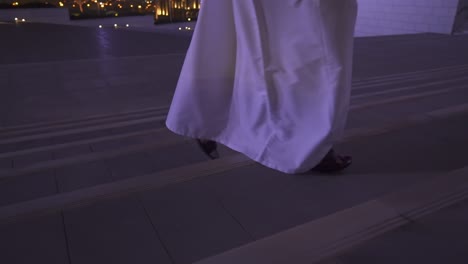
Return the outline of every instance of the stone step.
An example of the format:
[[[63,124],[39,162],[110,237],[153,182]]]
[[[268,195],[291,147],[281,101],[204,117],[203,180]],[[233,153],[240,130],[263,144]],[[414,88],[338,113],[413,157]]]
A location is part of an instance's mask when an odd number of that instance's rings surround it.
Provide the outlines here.
[[[82,125],[78,124],[73,128],[60,129],[56,129],[49,131],[34,133],[26,135],[21,134],[17,135],[8,136],[0,139],[0,144],[3,145],[23,142],[24,141],[28,141],[46,138],[52,138],[62,136],[71,135],[102,130],[116,129],[118,128],[141,124],[156,122],[162,123],[165,119],[166,112],[165,114],[150,115],[140,118],[132,118],[125,120],[119,120],[119,121],[99,123],[91,125]]]
[[[18,168],[14,168],[0,172],[0,179],[5,179],[23,176],[29,174],[63,167],[71,165],[77,165],[83,163],[91,162],[106,159],[115,158],[127,155],[141,153],[165,147],[177,145],[184,142],[184,139],[176,135],[165,129],[158,130],[157,137],[146,138],[146,142],[141,142],[134,144],[130,144],[115,148],[111,147],[96,147],[94,152],[81,153],[67,157],[42,161],[40,160],[34,160],[31,162],[26,161],[24,166],[18,166]],[[118,144],[118,142],[111,142],[114,144]]]
[[[442,119],[456,115],[468,113],[468,104],[462,104],[455,103],[451,106],[446,107],[444,102],[438,101],[434,101],[434,98],[430,97],[428,98],[422,98],[416,103],[409,101],[402,103],[397,103],[385,105],[381,105],[370,109],[356,109],[350,112],[344,140],[348,138],[363,137],[400,129],[406,127],[419,124],[430,124],[433,120]],[[462,102],[464,101],[463,97],[455,97]],[[371,128],[365,127],[370,126]]]
[[[369,85],[375,85],[393,83],[405,82],[415,80],[423,80],[430,79],[436,77],[440,77],[456,75],[461,75],[468,71],[468,65],[464,64],[458,65],[445,67],[435,68],[424,70],[409,72],[379,76],[370,77],[357,79],[353,79],[353,87],[365,87]]]
[[[78,146],[81,144],[89,144],[128,138],[148,134],[162,129],[166,113],[162,114],[139,118],[135,117],[124,121],[118,121],[101,124],[91,125],[83,125],[77,124],[76,128],[61,129],[12,138],[8,138],[0,140],[1,144],[3,144],[2,153],[0,153],[0,158],[3,157],[15,156],[31,152],[36,152],[49,149],[58,149],[67,147]]]
[[[355,163],[341,176],[318,175],[313,173],[301,175],[286,175],[258,165],[241,155],[231,155],[215,161],[200,162],[148,174],[139,174],[135,177],[79,188],[63,188],[64,192],[18,202],[0,207],[0,227],[4,236],[0,237],[0,242],[9,253],[7,258],[14,258],[16,249],[34,246],[30,243],[41,243],[55,247],[64,243],[62,239],[46,244],[47,239],[58,239],[60,232],[65,232],[65,242],[72,247],[70,256],[71,261],[93,263],[118,256],[125,259],[133,255],[152,256],[150,251],[163,249],[166,254],[150,257],[154,259],[168,257],[175,263],[191,263],[263,239],[310,222],[321,222],[327,215],[338,221],[320,225],[321,229],[338,222],[349,234],[351,242],[356,243],[369,239],[373,235],[364,224],[377,220],[386,220],[385,215],[378,216],[369,214],[367,220],[344,224],[338,220],[342,217],[358,216],[375,209],[373,201],[412,184],[437,187],[423,198],[437,198],[453,185],[431,180],[438,175],[449,177],[445,172],[460,168],[467,164],[466,155],[461,155],[466,145],[466,114],[448,117],[442,111],[425,121],[395,130],[376,129],[375,133],[351,137],[336,148],[353,154]],[[412,217],[419,217],[441,204],[446,205],[462,197],[465,192],[461,191],[455,194],[449,194],[445,200],[438,200],[419,210],[400,211]],[[341,245],[342,241],[333,240],[336,236],[319,239],[317,234],[315,241],[324,241]],[[342,210],[348,211],[359,207],[362,213],[340,214]],[[364,228],[363,233],[355,234],[351,227]],[[18,234],[19,242],[9,243],[13,234]],[[42,229],[55,234],[50,238],[43,235]],[[379,226],[377,234],[393,226]],[[290,241],[292,248],[304,249]],[[45,246],[41,249],[48,253],[52,249]],[[321,258],[337,252],[327,251]],[[77,176],[83,177],[87,173],[77,172]],[[403,190],[402,193],[411,194],[416,192]],[[139,234],[153,234],[143,237],[134,235]],[[443,160],[451,152],[450,160]],[[464,188],[464,182],[455,185]],[[34,253],[46,259],[46,255]],[[139,166],[128,166],[136,170]],[[125,245],[118,252],[119,245]],[[24,233],[17,230],[30,230]],[[149,249],[143,245],[152,245]]]
[[[66,166],[74,165],[139,153],[162,147],[172,146],[182,143],[185,139],[174,134],[166,129],[153,129],[113,136],[108,136],[91,139],[80,140],[70,143],[52,145],[5,153],[0,154],[0,161],[4,162],[3,169],[0,173],[0,179],[6,179]],[[359,111],[355,110],[350,113],[348,129],[345,133],[345,137],[353,137],[357,134],[364,135],[381,130],[398,129],[412,123],[429,122],[432,117],[443,117],[468,111],[468,104],[454,104],[453,106],[436,108],[438,105],[432,102],[432,99],[428,99],[429,103],[424,107],[416,107],[414,103],[408,102],[409,106],[403,105],[390,106],[383,109],[375,108],[371,111]],[[399,115],[395,115],[395,109],[401,111],[406,108],[410,110],[404,112],[404,118]],[[458,96],[457,99],[464,101],[463,97]],[[356,106],[352,105],[352,109]]]
[[[189,147],[189,153],[184,159],[165,159],[158,151],[163,150],[176,149],[185,144],[183,138],[177,136],[166,130],[162,129],[152,135],[151,139],[146,138],[147,142],[132,142],[104,141],[92,146],[96,152],[77,155],[63,156],[57,160],[44,161],[39,158],[35,160],[16,160],[17,164],[22,163],[24,167],[11,170],[0,171],[0,186],[2,190],[2,205],[38,198],[57,193],[109,182],[118,179],[137,176],[146,173],[174,166],[182,166],[204,158],[196,147]],[[399,117],[390,122],[384,118],[377,118],[383,120],[377,127],[375,120],[368,120],[367,125],[374,124],[370,127],[360,126],[346,130],[344,141],[348,141],[398,130],[411,125],[428,123],[434,120],[468,112],[468,105],[464,104],[413,115],[405,114],[403,119]],[[135,164],[135,171],[118,173],[109,168],[109,160],[113,163],[129,164],[128,162]],[[166,167],[161,165],[161,158],[165,161]],[[226,150],[226,155],[232,154],[232,151]],[[142,138],[136,137],[131,140]],[[149,160],[148,156],[153,157]]]
[[[468,198],[468,167],[459,170],[432,177],[426,180],[388,194],[377,197],[363,203],[298,226],[209,258],[196,262],[198,264],[225,263],[242,263],[251,264],[264,263],[279,264],[290,263],[303,264],[318,263],[357,245],[402,226],[408,224],[417,219]]]
[[[190,141],[191,145],[182,148],[180,144],[175,144],[171,147],[155,150],[153,158],[149,159],[144,153],[134,156],[132,161],[131,155],[123,155],[114,161],[114,173],[110,176],[99,170],[88,176],[84,171],[80,172],[77,168],[83,166],[83,162],[69,167],[68,173],[62,175],[54,174],[50,182],[52,191],[57,192],[53,179],[64,186],[63,191],[71,190],[75,193],[83,194],[87,197],[72,198],[74,203],[89,199],[86,195],[90,194],[89,190],[97,188],[99,195],[111,195],[127,192],[129,188],[137,192],[139,188],[148,188],[153,184],[162,186],[158,179],[174,177],[173,181],[182,181],[186,178],[201,177],[214,174],[219,170],[224,171],[241,166],[244,167],[255,163],[251,160],[246,158],[239,154],[227,153],[222,160],[197,163],[205,159],[195,144]],[[442,122],[448,116],[434,114],[426,116],[426,119],[416,119],[391,126],[371,128],[360,130],[347,131],[344,141],[340,145],[344,146],[365,140],[370,137],[386,137],[385,135],[395,133],[412,127],[429,126],[434,122]],[[52,177],[46,173],[59,167],[66,168],[69,164],[41,164],[42,167],[30,168],[26,170],[20,170],[2,174],[2,185],[6,196],[9,190],[14,193],[21,193],[21,189],[31,185],[33,189],[35,184],[31,184],[31,179],[40,182],[47,182],[45,177]],[[50,203],[50,199],[59,203],[67,201],[69,193],[62,193],[44,199]],[[457,147],[458,142],[449,141],[449,145],[446,141],[449,139],[443,139],[444,143],[442,146],[437,145],[433,147],[453,148]],[[3,200],[11,203],[34,198],[24,197],[14,198],[5,197]],[[466,108],[461,112],[452,111],[451,116],[458,114],[466,115]],[[149,165],[160,164],[156,169],[147,169]],[[173,169],[164,171],[169,163]],[[39,192],[38,197],[50,194]],[[465,128],[461,127],[457,131],[464,132]],[[440,138],[433,138],[434,142],[440,141]],[[105,158],[100,157],[93,161],[99,161]],[[36,203],[36,199],[25,203]],[[118,158],[115,155],[105,159]],[[419,142],[419,138],[416,142],[407,144],[415,144]],[[144,174],[154,170],[154,173]],[[74,169],[79,172],[73,174]],[[440,133],[440,128],[435,132]],[[79,181],[90,181],[85,183]],[[10,187],[16,184],[15,188]],[[67,184],[72,186],[67,188]],[[13,203],[11,208],[15,207]],[[191,163],[194,165],[186,165]]]
[[[0,159],[9,158],[14,158],[20,156],[24,156],[29,154],[52,151],[57,151],[61,154],[53,154],[54,157],[61,157],[61,155],[69,149],[76,148],[82,146],[89,148],[90,151],[95,151],[103,148],[99,145],[105,145],[108,147],[112,145],[122,144],[122,142],[126,142],[130,140],[134,140],[137,141],[143,137],[144,138],[147,136],[152,136],[157,137],[158,134],[165,130],[164,128],[158,128],[154,129],[150,129],[134,132],[124,133],[116,135],[98,137],[90,139],[86,139],[73,141],[68,143],[57,144],[53,144],[46,146],[42,146],[30,148],[23,150],[8,152],[0,153]]]
[[[94,147],[89,144],[97,144],[101,141],[103,142],[127,138],[131,138],[146,134],[156,129],[152,128],[161,126],[165,118],[164,113],[160,116],[138,118],[134,117],[126,121],[110,122],[102,125],[86,126],[79,124],[74,128],[50,131],[12,138],[0,139],[0,145],[2,145],[2,153],[0,153],[0,159],[10,159],[10,161],[2,161],[11,164],[16,164],[12,159],[21,155],[25,159],[24,155],[35,155],[40,152],[49,152],[42,155],[49,158],[39,158],[39,161],[50,159],[54,156],[50,151],[58,151],[62,149],[73,148],[84,149]],[[410,101],[424,99],[431,102],[434,98],[435,104],[424,104],[423,111],[429,111],[443,108],[446,100],[450,101],[450,104],[458,104],[463,102],[466,85],[464,84],[465,78],[433,83],[429,83],[417,86],[403,87],[376,92],[369,91],[363,94],[352,95],[351,116],[350,124],[353,129],[363,121],[354,122],[354,119],[362,119],[361,117],[351,118],[356,115],[360,116],[368,108],[373,107],[374,109],[367,111],[375,116],[379,109],[386,108],[385,115],[392,115],[392,110],[389,111],[389,107],[394,107],[396,103],[407,102],[403,105],[409,105],[411,109],[416,109],[415,104]],[[438,99],[445,96],[445,100]],[[461,102],[453,102],[454,99]],[[443,83],[445,88],[441,88]],[[397,105],[395,109],[399,109]],[[370,125],[368,121],[366,125]]]
[[[149,189],[158,189],[166,186],[183,182],[199,177],[207,176],[226,171],[248,164],[253,164],[250,160],[241,155],[236,155],[213,161],[208,161],[155,173],[151,174],[137,176],[126,179],[76,190],[59,194],[51,195],[45,197],[4,206],[0,210],[0,222],[5,221],[9,221],[21,216],[25,216],[37,214],[43,214],[44,212],[60,210],[65,207],[71,206],[72,207],[82,204],[92,203],[94,200],[106,199]]]
[[[41,249],[47,252],[53,248],[60,252],[57,247],[65,244],[69,245],[70,257],[73,263],[98,263],[108,259],[125,259],[127,264],[129,259],[142,257],[159,263],[166,263],[160,255],[162,248],[175,263],[189,263],[248,243],[296,225],[331,214],[372,198],[375,194],[364,190],[358,198],[345,192],[332,203],[326,203],[317,197],[328,197],[346,189],[346,183],[321,177],[295,177],[276,174],[264,169],[255,168],[214,176],[202,182],[197,180],[171,186],[156,192],[152,191],[97,201],[88,205],[66,208],[61,212],[36,215],[12,222],[0,224],[1,235],[0,242],[9,253],[2,256],[2,261],[26,258],[16,255],[27,246],[36,248],[35,243],[41,243]],[[409,175],[394,175],[400,182],[391,187],[398,188]],[[34,251],[42,262],[47,259],[47,255]],[[376,174],[369,177],[390,176]],[[248,170],[254,174],[245,174]],[[49,236],[42,235],[47,231]],[[11,243],[13,236],[15,243]]]
[[[191,140],[180,137],[165,129],[159,129],[151,137],[135,138],[143,140],[139,142],[105,141],[93,146],[95,152],[83,153],[75,153],[69,156],[63,156],[54,160],[40,160],[37,152],[30,160],[21,159],[15,160],[19,164],[24,166],[12,169],[5,169],[0,172],[0,186],[3,205],[57,193],[109,182],[120,179],[138,176],[142,174],[189,164],[193,162],[197,162],[206,159]],[[423,124],[428,124],[433,121],[468,112],[468,105],[464,104],[413,115],[406,115],[390,122],[383,122],[378,125],[362,126],[346,129],[343,142],[349,141],[398,130],[411,126]],[[222,156],[228,156],[234,154],[235,152],[221,146]],[[177,156],[171,156],[166,153],[171,153]],[[23,190],[28,189],[26,193]]]
[[[195,142],[191,140],[185,140],[168,131],[164,131],[152,142],[142,143],[138,145],[118,146],[112,146],[90,154],[75,155],[70,157],[34,163],[21,169],[6,170],[0,173],[0,206],[6,205],[52,195],[73,191],[80,189],[127,179],[204,161],[208,159],[201,152]],[[221,145],[219,153],[225,157],[234,154],[235,152]]]
[[[92,116],[82,119],[67,120],[51,122],[39,123],[9,127],[0,129],[0,134],[1,138],[16,137],[26,134],[34,134],[53,131],[92,125],[97,124],[101,125],[106,123],[119,121],[130,120],[157,115],[163,115],[167,113],[168,107],[164,107],[150,108],[110,115],[102,115]],[[396,84],[405,85],[411,84],[415,80],[418,88],[426,83],[431,86],[434,85],[434,78],[444,78],[437,83],[443,84],[447,82],[449,83],[456,80],[462,80],[468,71],[468,65],[461,65],[459,66],[447,67],[416,72],[386,76],[380,76],[368,78],[353,82],[353,96],[359,96],[357,90],[371,88],[374,90],[379,86],[386,85],[398,86],[398,89],[402,89]]]
[[[14,156],[22,153],[35,152],[40,151],[41,147],[45,145],[44,149],[59,149],[61,144],[69,147],[74,146],[80,148],[79,144],[72,142],[78,140],[83,142],[85,137],[92,138],[88,141],[95,142],[94,138],[98,137],[99,139],[106,140],[103,135],[110,134],[110,137],[120,137],[115,133],[133,129],[128,126],[136,126],[135,130],[142,131],[141,126],[146,126],[148,122],[152,122],[156,121],[162,123],[165,117],[166,108],[158,108],[157,112],[159,116],[155,117],[145,111],[151,111],[147,110],[125,113],[120,115],[93,117],[89,119],[79,120],[62,123],[47,123],[18,127],[19,130],[4,131],[5,133],[0,139],[0,144],[3,152],[2,157]],[[438,96],[455,92],[461,92],[466,87],[465,82],[468,78],[458,76],[457,78],[438,81],[428,80],[424,83],[416,85],[400,87],[378,91],[374,91],[375,87],[372,89],[361,89],[369,91],[363,92],[353,92],[351,110],[359,110],[370,107],[433,96]],[[13,164],[12,160],[6,163]],[[67,146],[66,143],[70,144],[72,146]]]
[[[454,86],[457,84],[466,84],[467,82],[468,70],[465,73],[457,75],[449,76],[445,76],[442,78],[429,78],[422,80],[406,81],[403,83],[393,84],[395,83],[364,86],[358,87],[353,87],[352,97],[357,98],[374,94],[381,94],[392,93],[400,91],[407,91],[414,90],[420,88],[424,88],[428,89],[435,88],[445,88],[448,86]]]
[[[71,119],[49,122],[44,122],[0,128],[0,137],[2,138],[12,136],[18,136],[26,134],[33,134],[47,132],[57,130],[61,130],[92,125],[109,123],[119,121],[132,120],[157,115],[166,114],[168,109],[167,105],[162,107],[158,107],[141,109],[119,113],[89,116],[85,118],[77,119]]]
[[[436,82],[429,84],[401,87],[379,91],[369,92],[364,94],[354,95],[351,96],[351,109],[365,108],[370,106],[374,106],[403,101],[427,97],[436,96],[453,93],[460,92],[466,93],[468,86],[468,76],[463,78],[440,82]]]
[[[72,246],[71,260],[75,262],[96,263],[107,258],[115,259],[119,256],[126,259],[136,253],[147,257],[153,249],[157,252],[163,248],[173,261],[180,263],[190,263],[212,255],[256,241],[263,241],[263,239],[310,221],[321,222],[322,232],[331,231],[342,216],[349,221],[352,216],[364,216],[359,213],[376,207],[359,205],[382,197],[411,183],[425,184],[439,174],[428,173],[384,174],[348,174],[344,177],[299,176],[285,175],[257,166],[241,169],[237,169],[199,179],[192,179],[155,190],[150,186],[148,191],[96,200],[85,204],[75,204],[61,211],[63,221],[55,222],[66,234],[67,243]],[[25,241],[16,243],[6,256],[13,258],[18,249],[30,245],[30,241],[45,242],[50,238],[41,235],[39,228],[45,219],[50,219],[61,213],[44,212],[16,218],[12,221],[1,222],[0,229],[7,235],[1,236],[0,241],[8,239],[15,234]],[[339,230],[365,227],[370,221],[388,216],[382,215],[372,218],[370,214],[365,214],[369,221],[356,221],[338,226]],[[368,238],[375,233],[352,237],[356,243]],[[25,225],[29,226],[28,233],[19,232]],[[318,233],[313,234],[314,241],[320,241]],[[128,244],[116,252],[114,250],[123,244]],[[322,223],[331,219],[336,219],[331,223]],[[342,214],[342,210],[354,212]],[[54,242],[44,244],[57,246]],[[246,262],[250,263],[270,263],[268,262]],[[402,191],[411,195],[412,191]],[[12,244],[3,243],[9,248]],[[296,245],[292,243],[287,249]]]
[[[468,199],[462,200],[435,212],[417,219],[409,224],[396,229],[359,244],[332,257],[327,263],[332,262],[343,264],[368,263],[423,263],[428,264],[451,263],[466,263],[468,259],[468,254],[466,247],[468,240],[466,225],[468,221]]]

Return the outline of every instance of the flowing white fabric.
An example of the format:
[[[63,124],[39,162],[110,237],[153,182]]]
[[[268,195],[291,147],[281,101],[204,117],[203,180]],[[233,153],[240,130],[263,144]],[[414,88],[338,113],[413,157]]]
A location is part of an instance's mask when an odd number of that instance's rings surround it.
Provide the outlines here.
[[[343,131],[349,106],[354,28],[357,10],[356,0],[204,0],[190,47],[187,53],[166,123],[167,127],[175,133],[189,137],[211,139],[221,143],[268,167],[287,173],[300,173],[309,170],[317,164],[331,148],[334,142],[340,138]]]

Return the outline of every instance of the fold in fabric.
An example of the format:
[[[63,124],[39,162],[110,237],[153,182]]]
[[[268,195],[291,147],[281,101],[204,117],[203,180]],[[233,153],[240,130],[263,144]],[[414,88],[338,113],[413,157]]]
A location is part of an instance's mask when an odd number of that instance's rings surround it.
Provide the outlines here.
[[[174,132],[189,137],[215,140],[237,151],[266,166],[287,173],[300,173],[309,170],[319,162],[342,135],[349,106],[352,63],[353,38],[357,9],[356,0],[290,0],[282,1],[260,0],[204,0],[193,37],[183,66],[166,123],[167,127]]]

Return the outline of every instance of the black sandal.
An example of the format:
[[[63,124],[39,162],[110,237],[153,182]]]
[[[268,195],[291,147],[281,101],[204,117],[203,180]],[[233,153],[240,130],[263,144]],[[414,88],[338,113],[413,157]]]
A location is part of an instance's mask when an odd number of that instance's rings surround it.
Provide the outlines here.
[[[219,157],[219,155],[217,151],[217,144],[215,141],[209,140],[196,139],[196,141],[203,152],[211,159],[218,159]]]
[[[318,165],[317,165],[311,170],[316,171],[323,173],[332,173],[339,172],[345,169],[351,165],[352,163],[352,157],[348,156],[343,156],[336,154],[334,150],[332,148],[327,154]]]

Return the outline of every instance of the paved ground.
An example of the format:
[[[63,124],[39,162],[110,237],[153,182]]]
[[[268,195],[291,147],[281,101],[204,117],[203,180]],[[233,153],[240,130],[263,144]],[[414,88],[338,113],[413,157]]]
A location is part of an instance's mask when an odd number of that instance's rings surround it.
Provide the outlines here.
[[[222,148],[222,160],[206,161],[192,141],[174,135],[165,129],[163,123],[191,33],[171,24],[155,32],[143,26],[132,28],[95,27],[96,20],[82,26],[35,24],[0,24],[2,39],[0,54],[0,208],[0,262],[5,263],[222,263],[314,263],[321,260],[330,263],[442,263],[466,263],[468,257],[464,250],[468,242],[465,235],[468,157],[465,152],[468,145],[468,51],[468,35],[451,36],[428,34],[356,39],[352,105],[345,137],[337,147],[341,152],[352,153],[356,163],[344,174],[329,176],[313,174],[286,175],[267,169],[228,149]]]
[[[468,202],[464,201],[425,218],[367,242],[363,245],[349,252],[342,254],[337,263],[389,263],[465,263],[468,258],[468,253],[466,249],[468,244],[468,238],[467,229],[462,227],[468,222]]]
[[[190,38],[190,31],[177,34],[133,31],[125,29],[77,27],[64,25],[32,24],[26,23],[17,25],[11,24],[0,25],[4,37],[0,59],[0,85],[15,89],[1,89],[2,105],[0,119],[0,125],[15,125],[26,122],[48,121],[67,118],[78,118],[92,114],[121,112],[146,107],[161,106],[169,104],[178,75]],[[468,42],[468,36],[449,37],[431,34],[409,37],[358,38],[356,42],[355,79],[408,72],[441,67],[463,65],[468,61],[468,53],[464,48]],[[35,109],[35,111],[24,111],[24,109]],[[55,111],[58,106],[62,111]],[[433,52],[441,49],[444,52]]]

